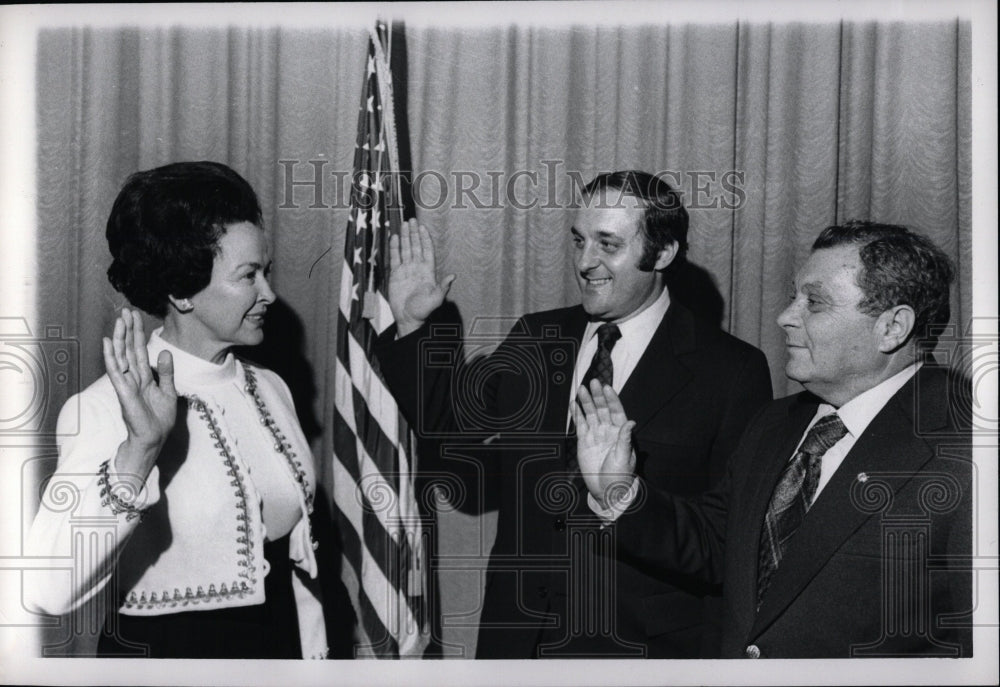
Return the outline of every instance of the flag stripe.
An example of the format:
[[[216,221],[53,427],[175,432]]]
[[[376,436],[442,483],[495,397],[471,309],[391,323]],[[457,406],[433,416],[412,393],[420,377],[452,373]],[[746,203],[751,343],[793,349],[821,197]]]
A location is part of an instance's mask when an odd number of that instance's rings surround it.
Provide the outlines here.
[[[367,454],[374,460],[376,468],[382,469],[389,468],[383,476],[388,480],[397,480],[407,471],[408,465],[402,452],[407,447],[400,442],[389,439],[397,433],[386,431],[380,418],[387,412],[391,412],[395,431],[401,422],[394,402],[379,384],[379,391],[373,394],[370,389],[367,398],[362,390],[353,385],[353,379],[347,369],[355,369],[341,364],[336,371],[335,377],[342,382],[338,386],[338,394],[335,400],[335,408],[340,413],[352,432],[363,439]],[[355,367],[364,366],[362,359],[354,359]],[[370,400],[374,395],[378,399],[374,404]],[[358,427],[364,428],[364,432],[358,433]],[[355,476],[360,478],[360,473],[355,470]],[[388,400],[392,403],[379,403]]]
[[[390,552],[396,555],[401,568],[392,568],[385,573],[393,576],[394,585],[406,591],[409,581],[398,576],[409,560],[410,550],[409,540],[420,536],[420,530],[411,525],[419,524],[415,499],[397,498],[396,494],[413,493],[413,486],[405,470],[384,475],[379,471],[381,467],[389,464],[394,457],[404,455],[394,451],[387,438],[376,436],[378,431],[372,428],[366,434],[365,446],[359,444],[358,451],[366,460],[360,462],[365,466],[355,473],[355,481],[359,485],[365,506],[377,514],[383,532],[378,532],[370,525],[372,536],[390,536],[394,538],[387,542],[381,538],[371,543],[370,549],[393,546],[401,550]],[[366,421],[368,409],[356,399],[356,418],[361,425],[373,425]],[[419,614],[418,603],[406,596],[405,600],[414,614]],[[365,536],[367,542],[369,531],[366,527]],[[392,508],[384,507],[387,502]]]
[[[377,424],[371,425],[371,429],[381,437],[399,437],[400,428],[398,414],[398,408],[394,399],[389,393],[375,373],[367,364],[365,355],[353,338],[349,337],[349,350],[350,362],[349,367],[352,372],[352,379],[357,380],[360,375],[363,379],[364,385],[356,389],[355,397],[360,393],[364,394],[363,403],[357,403],[356,397],[356,413],[362,404],[371,412],[366,416],[366,420]],[[369,427],[359,422],[358,426]]]
[[[389,631],[383,627],[380,634],[369,636],[369,649],[374,655],[381,656],[399,656],[399,651],[398,644]],[[373,605],[370,599],[366,594],[360,597],[362,616],[369,617],[376,615],[378,611]]]
[[[390,636],[387,626],[386,618],[367,600],[371,585],[371,574],[368,578],[369,592],[365,592],[361,574],[351,565],[345,565],[342,572],[347,588],[360,590],[357,600],[364,599],[364,604],[368,610],[358,614],[361,622],[358,632],[356,652],[362,655],[374,655],[373,647],[375,643],[372,638],[377,638],[380,645],[383,637]],[[355,529],[351,527],[342,528],[343,552],[346,561],[361,561],[363,549]],[[337,517],[348,517],[337,509]],[[387,611],[388,607],[382,609]]]
[[[397,498],[391,481],[383,477],[378,471],[378,462],[371,459],[371,454],[356,444],[346,432],[337,432],[338,425],[343,426],[347,424],[342,414],[335,412],[335,452],[339,459],[335,464],[335,479],[348,480],[357,486],[353,500],[345,500],[337,504],[347,516],[355,531],[363,535],[366,547],[383,574],[396,588],[405,587],[407,581],[401,578],[401,568],[407,560],[410,547],[405,530],[400,532],[401,527],[406,525],[409,518],[397,517],[395,527],[391,521],[391,508],[384,505],[397,506]],[[414,606],[410,611],[417,616],[419,609]],[[394,541],[391,533],[395,534],[400,541]],[[408,597],[405,602],[409,605],[414,604]]]
[[[337,504],[341,521],[349,523],[349,527],[341,527],[346,558],[361,582],[362,595],[383,602],[370,606],[380,612],[370,618],[362,615],[362,620],[369,638],[380,637],[379,627],[395,627],[399,622],[390,611],[399,603],[393,598],[395,589],[400,588],[400,576],[410,548],[404,536],[399,543],[394,542],[378,518],[377,513],[385,509],[375,507],[360,488],[352,500],[340,500]],[[339,460],[334,463],[334,480],[361,482],[356,470],[357,463],[355,449],[349,446],[350,440],[340,442],[335,438],[336,449]],[[417,616],[417,609],[409,608],[409,617],[404,618],[404,622],[413,624],[412,616]],[[403,594],[402,603],[407,607],[412,602]],[[364,550],[360,546],[359,534],[364,538]],[[377,491],[380,496],[386,496],[384,488]],[[342,418],[338,415],[335,422],[343,423]],[[367,555],[361,556],[362,551],[367,551]]]

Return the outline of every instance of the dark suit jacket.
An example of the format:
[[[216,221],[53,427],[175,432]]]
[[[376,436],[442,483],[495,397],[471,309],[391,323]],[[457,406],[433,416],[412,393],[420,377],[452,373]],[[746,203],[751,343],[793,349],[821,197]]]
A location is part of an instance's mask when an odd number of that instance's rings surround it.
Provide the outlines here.
[[[580,306],[527,315],[521,319],[492,355],[463,367],[458,328],[423,329],[393,343],[391,331],[380,343],[378,354],[386,381],[420,437],[436,439],[421,450],[421,474],[462,478],[466,504],[499,508],[497,532],[490,559],[477,650],[478,658],[526,658],[551,655],[689,657],[716,654],[718,634],[706,625],[706,616],[717,616],[705,600],[719,589],[696,577],[661,574],[637,559],[617,557],[613,544],[595,528],[582,480],[571,478],[566,461],[576,452],[565,433],[576,353],[588,319]],[[718,482],[748,420],[772,395],[768,368],[762,352],[694,318],[690,311],[674,301],[620,395],[624,406],[637,424],[634,435],[638,453],[638,471],[649,485],[675,493],[697,495]]]
[[[798,532],[793,536],[760,607],[756,612],[758,546],[762,522],[773,489],[817,407],[818,400],[805,392],[772,402],[752,421],[731,462],[729,474],[718,488],[698,499],[682,499],[651,490],[614,525],[620,547],[662,569],[724,582],[723,657],[825,657],[937,655],[971,656],[971,471],[968,425],[954,418],[956,390],[944,370],[924,368],[890,400],[861,436],[809,510]]]

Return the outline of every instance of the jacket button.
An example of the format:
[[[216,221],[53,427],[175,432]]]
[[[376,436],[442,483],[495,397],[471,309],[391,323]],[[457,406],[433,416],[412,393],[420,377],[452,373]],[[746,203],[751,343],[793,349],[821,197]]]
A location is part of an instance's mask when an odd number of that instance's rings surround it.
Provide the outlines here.
[[[554,525],[554,529],[561,532],[565,530],[565,520],[562,518],[556,518]]]
[[[548,594],[548,588],[544,585],[539,585],[537,588],[537,593],[540,598],[546,598]]]
[[[759,658],[761,653],[759,647],[755,645],[750,645],[746,647],[745,653],[748,658],[755,659]]]

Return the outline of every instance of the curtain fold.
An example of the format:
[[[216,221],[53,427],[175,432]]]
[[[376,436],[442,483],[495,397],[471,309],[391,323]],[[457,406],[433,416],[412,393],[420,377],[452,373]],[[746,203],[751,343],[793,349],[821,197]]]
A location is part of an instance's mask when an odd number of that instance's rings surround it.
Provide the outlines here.
[[[696,286],[719,308],[704,313],[767,354],[777,395],[797,390],[784,376],[785,351],[775,317],[785,307],[793,275],[821,227],[854,217],[906,224],[926,233],[956,260],[959,278],[952,298],[953,324],[962,333],[971,319],[971,29],[967,21],[923,23],[729,24],[546,27],[408,28],[408,62],[408,117],[419,218],[432,230],[442,271],[459,275],[450,295],[469,327],[488,334],[505,332],[511,317],[578,302],[569,249],[571,192],[599,172],[632,167],[662,173],[682,191],[691,216],[690,260],[698,269],[675,289],[678,300],[692,302]],[[100,343],[124,300],[108,286],[104,226],[115,195],[129,173],[177,160],[214,158],[243,173],[260,195],[273,248],[276,303],[260,357],[288,380],[318,460],[320,483],[329,494],[335,317],[347,204],[346,177],[351,168],[367,26],[308,30],[275,28],[51,29],[40,32],[37,52],[39,328],[53,324],[80,341],[82,383],[88,384],[102,374]],[[456,513],[441,518],[441,549],[488,552],[490,531]],[[442,611],[475,620],[479,580],[457,574],[442,597]],[[473,648],[475,628],[445,627],[445,641]]]
[[[731,305],[730,332],[757,344],[769,357],[776,395],[783,395],[787,384],[781,368],[784,361],[784,335],[774,320],[787,303],[795,267],[804,261],[811,243],[820,229],[834,222],[836,212],[840,26],[836,25],[741,25],[739,35],[736,167],[744,173],[746,200],[744,207],[735,210],[735,231],[739,248],[733,252],[733,281],[727,300]],[[744,249],[751,258],[746,264],[740,259]]]

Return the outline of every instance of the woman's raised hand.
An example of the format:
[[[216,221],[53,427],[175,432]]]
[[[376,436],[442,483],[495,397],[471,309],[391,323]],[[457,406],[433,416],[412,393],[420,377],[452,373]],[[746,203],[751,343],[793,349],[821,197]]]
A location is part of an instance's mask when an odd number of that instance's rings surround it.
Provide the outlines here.
[[[403,336],[419,328],[443,302],[456,275],[448,275],[437,283],[434,249],[428,230],[413,218],[402,224],[399,236],[390,236],[389,247],[390,258],[389,301],[399,335]]]
[[[141,315],[124,307],[116,321],[112,338],[103,337],[103,356],[106,369],[119,400],[128,432],[127,441],[156,456],[176,422],[177,403],[172,356],[168,351],[160,351],[157,362],[158,381],[154,376],[148,360],[144,330]]]

